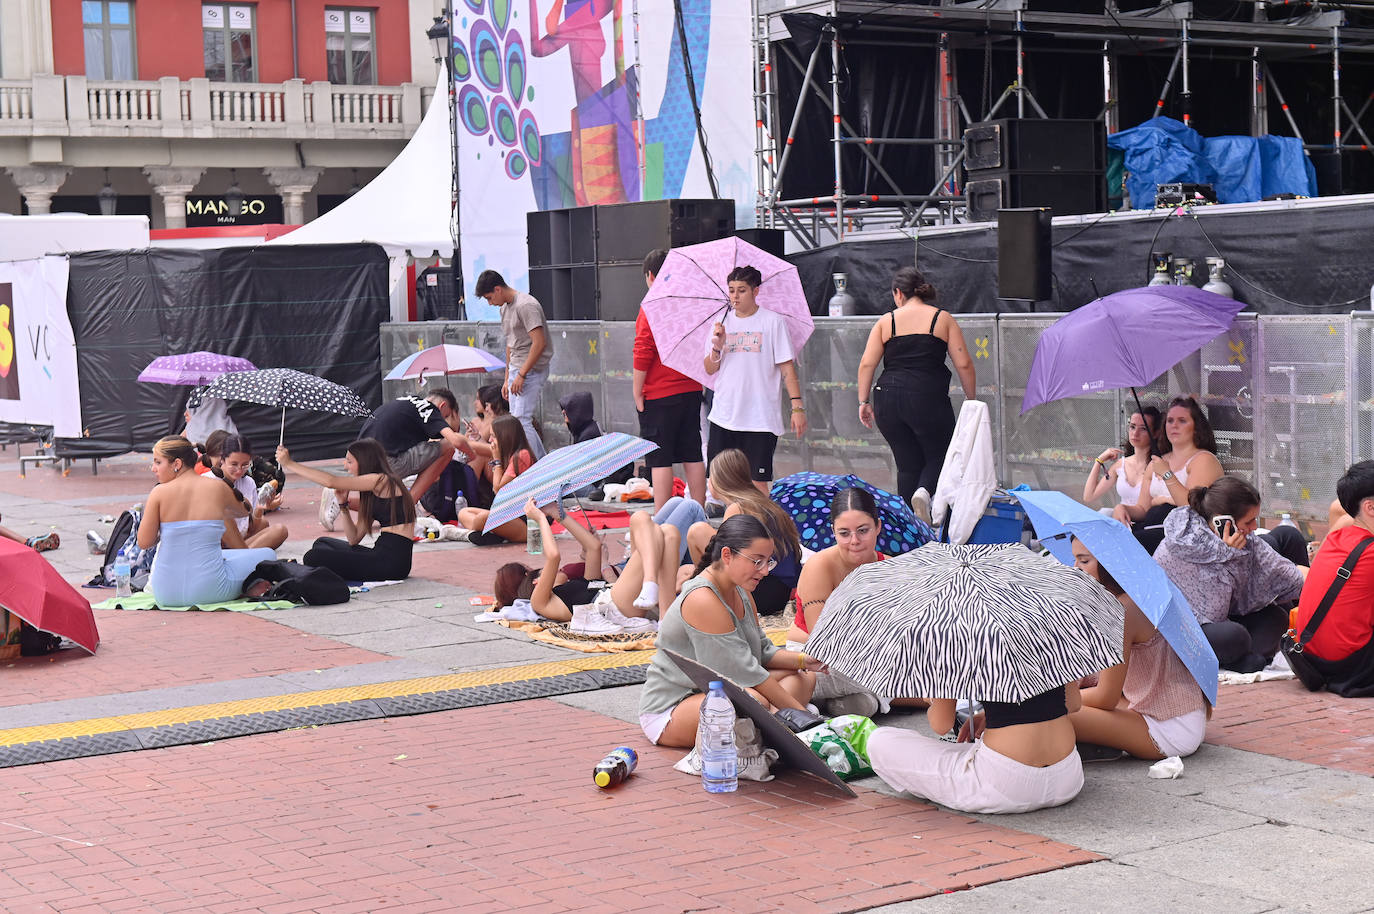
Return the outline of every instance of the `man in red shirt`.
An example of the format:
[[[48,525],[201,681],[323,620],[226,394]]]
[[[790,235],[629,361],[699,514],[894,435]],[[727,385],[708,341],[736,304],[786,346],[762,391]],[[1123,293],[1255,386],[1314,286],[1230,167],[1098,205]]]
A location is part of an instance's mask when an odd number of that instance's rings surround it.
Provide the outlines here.
[[[1319,669],[1330,678],[1334,691],[1347,692],[1333,686],[1358,680],[1374,687],[1374,591],[1374,547],[1370,547],[1359,559],[1324,619],[1305,647],[1307,658],[1319,661]],[[1294,633],[1301,633],[1330,588],[1336,574],[1354,547],[1367,537],[1374,536],[1374,461],[1363,461],[1350,467],[1337,484],[1338,502],[1354,522],[1329,532],[1315,557],[1301,594]]]
[[[672,495],[673,465],[680,462],[692,498],[704,506],[706,478],[700,427],[702,385],[662,363],[647,319],[642,309],[637,316],[633,353],[633,395],[639,418],[640,436],[658,446],[644,459],[650,470],[656,513]],[[643,266],[646,285],[650,287],[668,255],[664,249],[655,249],[646,256]]]

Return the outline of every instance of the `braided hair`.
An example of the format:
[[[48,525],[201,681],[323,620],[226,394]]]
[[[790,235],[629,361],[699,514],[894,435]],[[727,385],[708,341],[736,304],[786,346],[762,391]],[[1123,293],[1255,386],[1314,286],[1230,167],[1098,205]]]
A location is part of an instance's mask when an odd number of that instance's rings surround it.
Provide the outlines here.
[[[730,548],[733,552],[738,553],[746,549],[757,539],[772,539],[763,522],[753,515],[742,513],[726,519],[721,525],[708,543],[699,562],[694,569],[693,576],[699,575],[716,562],[720,560],[723,548]]]
[[[235,453],[253,454],[247,439],[239,435],[227,434],[219,442],[218,456],[223,458]],[[233,481],[228,480],[221,467],[211,466],[209,472],[217,477],[229,487],[242,507],[251,515],[253,511],[253,506],[236,486]]]

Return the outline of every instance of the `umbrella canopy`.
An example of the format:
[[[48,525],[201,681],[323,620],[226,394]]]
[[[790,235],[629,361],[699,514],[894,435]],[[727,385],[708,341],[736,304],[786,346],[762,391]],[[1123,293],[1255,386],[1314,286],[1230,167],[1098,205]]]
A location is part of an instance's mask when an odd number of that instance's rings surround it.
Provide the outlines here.
[[[848,488],[863,489],[872,495],[878,508],[881,528],[877,544],[878,551],[890,556],[905,553],[937,538],[930,526],[917,518],[906,503],[897,495],[881,490],[852,474],[843,476],[803,471],[775,481],[770,488],[770,497],[792,517],[799,531],[802,545],[815,552],[835,544],[836,540],[831,525],[831,503],[838,491]]]
[[[250,371],[256,368],[250,360],[207,351],[195,352],[157,357],[141,372],[137,379],[141,382],[189,386],[204,385],[230,372]]]
[[[240,400],[284,408],[289,407],[350,416],[369,416],[370,412],[365,403],[351,389],[321,378],[290,369],[275,368],[228,373],[208,386],[204,395],[227,400]]]
[[[1218,661],[1186,599],[1125,525],[1090,509],[1057,491],[1024,491],[1016,493],[1043,545],[1060,561],[1067,565],[1074,565],[1070,537],[1077,537],[1126,592],[1179,656],[1210,702],[1216,704],[1218,681]]]
[[[500,358],[480,348],[454,344],[444,344],[424,349],[407,357],[400,362],[385,376],[384,380],[399,380],[419,378],[430,375],[490,372],[504,370],[506,365]]]
[[[551,451],[498,491],[493,501],[484,530],[489,531],[513,519],[524,516],[526,499],[533,498],[538,505],[550,504],[560,499],[567,493],[600,479],[653,450],[657,446],[641,438],[622,433],[614,432]]]
[[[713,325],[724,316],[729,306],[726,277],[737,266],[752,266],[759,270],[763,280],[755,298],[759,307],[779,314],[785,319],[793,351],[800,353],[814,326],[795,266],[735,237],[672,249],[641,304],[663,363],[709,387],[714,387],[715,376],[707,375],[702,365]]]
[[[1058,399],[1108,390],[1147,385],[1174,365],[1232,327],[1233,318],[1244,307],[1239,301],[1189,286],[1157,286],[1120,291],[1091,302],[1057,321],[1040,336],[1029,374],[1021,410],[1023,414],[1036,405]]]
[[[52,565],[30,547],[0,537],[0,606],[40,630],[69,639],[90,653],[95,652],[100,640],[90,603],[63,578]]]
[[[1123,616],[1120,604],[1086,575],[1018,545],[956,545],[932,543],[904,555],[859,567],[835,589],[807,643],[807,652],[879,695],[937,698],[971,698],[984,701],[1018,702],[1122,662]]]

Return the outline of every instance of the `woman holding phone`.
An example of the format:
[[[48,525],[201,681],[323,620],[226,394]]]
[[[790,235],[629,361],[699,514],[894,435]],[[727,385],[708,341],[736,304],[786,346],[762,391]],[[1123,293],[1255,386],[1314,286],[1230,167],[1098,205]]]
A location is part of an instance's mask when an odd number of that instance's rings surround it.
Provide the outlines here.
[[[1288,626],[1288,607],[1298,599],[1307,570],[1305,545],[1298,547],[1301,536],[1294,528],[1284,527],[1263,535],[1256,535],[1261,501],[1257,489],[1241,479],[1223,476],[1208,486],[1190,489],[1186,506],[1169,514],[1164,523],[1164,540],[1153,556],[1188,600],[1223,669],[1254,673],[1270,663]]]

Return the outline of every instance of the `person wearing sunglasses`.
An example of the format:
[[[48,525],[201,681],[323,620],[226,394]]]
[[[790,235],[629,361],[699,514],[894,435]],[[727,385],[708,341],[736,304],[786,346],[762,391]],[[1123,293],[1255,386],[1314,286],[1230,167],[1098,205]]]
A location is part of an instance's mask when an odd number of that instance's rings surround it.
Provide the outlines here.
[[[814,684],[814,673],[826,670],[825,665],[803,652],[780,649],[763,633],[751,594],[760,582],[776,565],[773,542],[762,522],[747,513],[726,518],[709,542],[690,579],[660,621],[657,647],[680,654],[747,688],[755,698],[773,710],[790,709],[805,712]],[[695,744],[703,694],[663,650],[657,651],[649,667],[641,697],[640,718],[642,730],[651,742],[669,747],[690,748]]]

